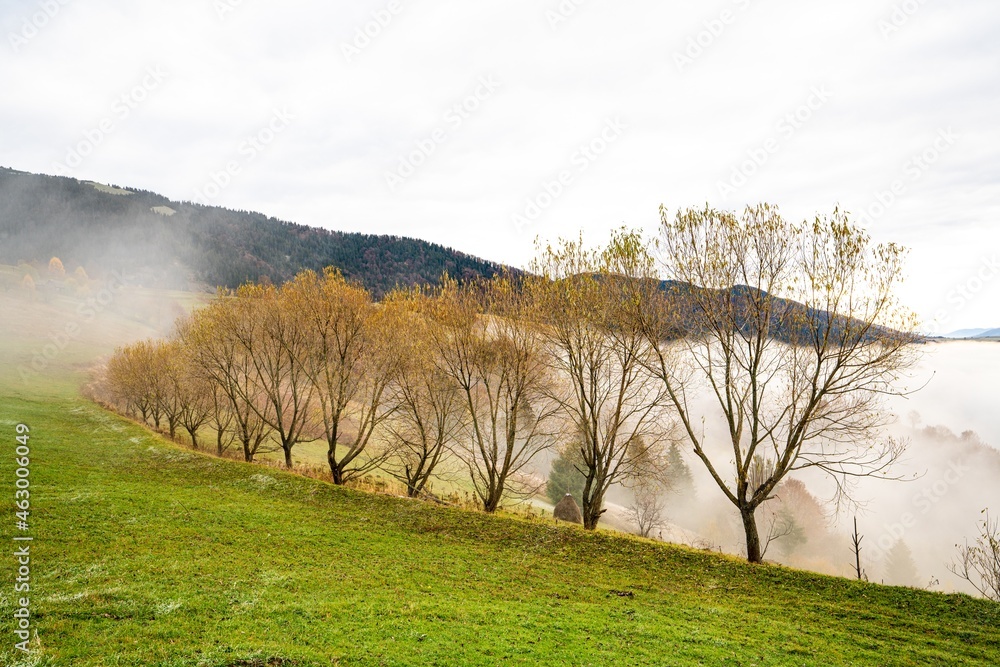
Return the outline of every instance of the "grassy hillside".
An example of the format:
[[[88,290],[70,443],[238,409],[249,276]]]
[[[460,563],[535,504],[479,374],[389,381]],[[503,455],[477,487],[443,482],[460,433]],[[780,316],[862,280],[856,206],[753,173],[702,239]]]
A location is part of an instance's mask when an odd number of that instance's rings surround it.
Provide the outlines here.
[[[35,610],[42,664],[76,665],[413,664],[737,664],[748,665],[917,664],[997,664],[1000,659],[1000,606],[968,598],[873,586],[770,567],[752,568],[732,559],[640,541],[366,495],[256,467],[210,459],[180,449],[71,396],[43,400],[5,390],[1,405],[4,440],[13,442],[13,421],[23,421],[33,428]],[[2,635],[11,637],[9,598],[4,599]],[[0,477],[13,480],[10,458],[4,458]],[[11,591],[11,567],[3,571],[3,591]],[[8,641],[0,663],[14,664]]]
[[[112,666],[349,665],[749,665],[1000,664],[1000,605],[970,598],[883,587],[771,567],[750,567],[734,559],[650,542],[511,518],[499,518],[347,490],[268,469],[209,458],[182,449],[79,398],[83,359],[108,343],[98,337],[85,340],[28,382],[20,381],[10,365],[34,344],[23,339],[15,319],[0,332],[0,348],[6,351],[0,383],[0,436],[5,444],[0,471],[5,520],[2,536],[11,552],[14,426],[21,421],[32,428],[32,611],[38,634],[30,662],[13,650],[14,560],[8,556],[0,570],[0,665]]]

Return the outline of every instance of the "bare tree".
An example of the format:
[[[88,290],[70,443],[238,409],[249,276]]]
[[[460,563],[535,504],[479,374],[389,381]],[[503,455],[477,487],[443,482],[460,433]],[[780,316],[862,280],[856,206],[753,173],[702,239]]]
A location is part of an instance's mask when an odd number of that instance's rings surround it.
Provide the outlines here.
[[[238,332],[249,326],[252,304],[222,292],[216,301],[195,313],[190,324],[184,331],[182,339],[189,347],[193,363],[213,385],[213,418],[217,431],[217,448],[221,453],[225,438],[224,431],[231,430],[242,447],[244,460],[251,463],[270,437],[272,429],[261,416],[264,406],[256,382],[257,373],[252,357],[245,344],[247,336]]]
[[[150,416],[158,426],[161,417],[166,420],[169,436],[176,439],[177,426],[183,426],[191,436],[193,445],[198,448],[197,431],[208,419],[210,411],[209,396],[211,388],[205,377],[192,362],[189,349],[179,336],[167,340],[143,341],[117,349],[109,361],[105,371],[105,383],[114,401],[125,414],[140,413],[144,422]]]
[[[914,360],[914,318],[899,306],[894,293],[902,275],[903,250],[894,244],[876,246],[839,211],[811,223],[789,224],[770,205],[761,205],[737,215],[710,209],[681,211],[672,221],[661,208],[661,260],[668,277],[663,296],[642,312],[652,352],[650,367],[662,382],[691,449],[742,517],[748,561],[759,563],[763,555],[755,514],[789,472],[812,469],[827,473],[837,484],[838,500],[849,499],[852,479],[865,476],[891,478],[890,466],[902,453],[904,444],[881,435],[888,418],[881,409],[883,396],[900,393],[894,384]],[[724,447],[713,447],[699,424],[719,413]],[[711,412],[702,412],[691,400],[699,390],[715,403]],[[762,464],[768,473],[752,481],[751,472]]]
[[[210,409],[208,421],[215,433],[216,449],[216,455],[221,457],[227,452],[236,440],[236,435],[234,427],[236,421],[234,413],[230,408],[231,404],[229,397],[220,385],[214,382],[208,381],[208,396]]]
[[[452,450],[463,428],[467,426],[464,403],[459,387],[442,369],[435,351],[430,327],[441,326],[426,315],[427,296],[420,290],[392,292],[386,299],[387,304],[400,310],[400,325],[407,335],[398,339],[395,352],[401,361],[393,388],[397,410],[386,423],[386,432],[394,444],[385,467],[387,472],[406,485],[408,496],[415,497],[424,492],[429,482],[438,472],[441,463]]]
[[[555,445],[559,440],[558,404],[550,398],[552,377],[539,338],[523,323],[529,319],[527,298],[509,276],[498,276],[485,285],[461,287],[446,278],[430,310],[436,322],[434,344],[445,375],[458,386],[466,409],[467,423],[462,439],[465,445],[457,450],[467,468],[476,494],[485,512],[496,512],[505,497],[535,490],[524,488],[525,471],[538,453]]]
[[[587,250],[580,239],[546,247],[532,267],[537,277],[528,281],[536,302],[537,330],[545,342],[550,364],[558,373],[555,397],[562,414],[580,436],[581,472],[585,479],[582,500],[584,528],[595,530],[603,513],[604,496],[613,484],[651,471],[642,471],[639,464],[655,462],[665,454],[660,447],[666,441],[665,392],[643,363],[648,343],[640,321],[632,312],[658,287],[649,277],[653,263],[638,233],[619,231],[604,250]]]
[[[983,510],[984,518],[979,524],[980,532],[974,544],[956,545],[959,553],[957,561],[949,565],[949,570],[969,583],[983,596],[989,599],[1000,602],[1000,522],[990,519],[989,510]]]
[[[159,429],[162,422],[166,420],[170,436],[174,437],[181,410],[180,395],[175,386],[180,377],[180,368],[173,356],[176,347],[167,342],[149,339],[118,348],[108,362],[105,375],[113,399],[129,416],[139,414],[143,421]]]
[[[786,514],[782,514],[774,512],[769,512],[765,520],[767,528],[761,547],[760,558],[763,560],[772,544],[777,541],[790,535],[795,531],[795,526],[793,520]]]
[[[629,518],[637,525],[640,536],[648,538],[654,529],[661,526],[665,518],[665,504],[663,500],[664,489],[658,484],[644,480],[633,488],[634,502],[627,508]]]
[[[188,366],[185,371],[180,387],[182,398],[182,409],[179,421],[189,435],[193,448],[199,449],[198,432],[202,427],[211,422],[215,407],[213,403],[213,395],[214,387],[203,378],[198,375]]]
[[[283,453],[286,467],[292,468],[292,448],[301,440],[309,418],[314,389],[309,379],[309,339],[307,328],[299,314],[300,304],[291,297],[295,288],[293,284],[279,289],[269,285],[246,285],[237,291],[236,298],[245,304],[245,326],[235,329],[234,335],[243,346],[252,364],[259,400],[250,403],[261,419],[270,426]]]
[[[300,274],[288,289],[295,309],[299,312],[309,334],[311,360],[304,364],[317,399],[323,431],[328,445],[328,461],[333,482],[339,485],[379,467],[389,455],[389,449],[375,450],[376,434],[396,409],[391,389],[401,361],[395,343],[405,332],[401,331],[396,309],[373,305],[367,291],[362,286],[347,282],[336,270],[329,269],[321,276],[309,271]]]
[[[218,367],[204,366],[214,357],[207,349],[200,349],[198,345],[211,345],[218,348],[220,331],[209,326],[207,317],[195,317],[186,317],[178,321],[176,327],[176,338],[180,343],[187,370],[187,390],[191,393],[189,406],[182,417],[182,424],[189,433],[194,447],[199,448],[197,433],[202,426],[210,426],[215,434],[215,453],[221,458],[236,440],[233,401],[224,389],[224,384],[221,380],[223,374]],[[197,336],[194,331],[196,320],[201,329]],[[213,335],[207,335],[211,329]]]
[[[162,373],[162,380],[168,384],[167,392],[171,399],[170,411],[174,413],[172,423],[183,427],[187,432],[195,449],[199,449],[198,430],[209,421],[212,410],[211,397],[212,385],[193,361],[190,347],[184,343],[184,333],[190,322],[185,318],[177,322],[177,331],[173,337],[160,343],[158,347],[161,358],[160,368],[155,372]],[[174,437],[175,428],[171,428],[171,437]]]
[[[166,422],[168,435],[172,439],[176,439],[176,431],[183,415],[185,398],[183,386],[185,370],[181,357],[181,346],[177,341],[167,340],[159,340],[152,343],[151,365],[148,369],[154,388],[155,400],[161,415]]]
[[[139,416],[144,423],[148,422],[153,410],[155,396],[150,369],[152,365],[152,345],[148,340],[117,348],[109,360],[105,370],[105,379],[112,402],[125,414],[132,417]]]
[[[860,559],[861,547],[863,536],[859,534],[856,516],[854,518],[854,529],[852,535],[852,552],[854,556],[854,565],[856,576],[858,580],[867,580],[867,577],[862,568]]]

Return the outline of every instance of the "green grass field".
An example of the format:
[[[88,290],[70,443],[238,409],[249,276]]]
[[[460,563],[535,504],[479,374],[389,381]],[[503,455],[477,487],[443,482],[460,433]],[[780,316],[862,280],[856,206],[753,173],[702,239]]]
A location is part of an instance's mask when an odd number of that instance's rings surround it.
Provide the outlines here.
[[[968,597],[872,585],[769,566],[751,567],[735,559],[606,533],[593,534],[541,520],[498,517],[343,489],[259,466],[223,461],[191,452],[81,399],[82,360],[105,349],[108,340],[82,341],[29,382],[22,382],[11,367],[33,344],[12,328],[0,336],[4,357],[0,387],[0,496],[4,502],[0,579],[0,665],[118,666],[357,665],[925,665],[1000,665],[1000,605]],[[29,656],[15,650],[14,536],[15,424],[31,426],[31,614],[36,636]]]

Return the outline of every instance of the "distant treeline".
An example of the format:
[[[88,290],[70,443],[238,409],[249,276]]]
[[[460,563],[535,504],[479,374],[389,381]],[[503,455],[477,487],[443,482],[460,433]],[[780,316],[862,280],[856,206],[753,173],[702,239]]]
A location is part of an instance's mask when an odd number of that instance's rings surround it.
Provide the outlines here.
[[[117,270],[144,284],[184,288],[194,283],[233,288],[247,282],[286,282],[304,268],[319,271],[334,265],[347,278],[359,282],[377,298],[399,285],[435,284],[444,272],[460,280],[494,276],[502,266],[442,246],[413,238],[337,232],[290,223],[253,212],[176,202],[151,192],[101,186],[71,178],[36,175],[0,168],[0,263],[12,264],[61,258],[69,266],[83,265],[91,276]]]

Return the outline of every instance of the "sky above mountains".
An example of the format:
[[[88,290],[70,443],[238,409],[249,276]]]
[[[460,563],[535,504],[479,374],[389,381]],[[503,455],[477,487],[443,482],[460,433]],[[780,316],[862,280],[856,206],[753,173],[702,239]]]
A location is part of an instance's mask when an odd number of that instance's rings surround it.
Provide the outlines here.
[[[0,117],[5,126],[0,163],[13,168],[144,188],[178,199],[259,211],[301,223],[337,229],[421,237],[490,259],[524,266],[534,253],[534,240],[583,233],[596,243],[623,223],[655,235],[661,203],[671,211],[704,204],[735,209],[760,201],[775,202],[790,219],[805,219],[839,206],[854,213],[876,238],[910,246],[909,281],[902,295],[931,332],[1000,325],[1000,85],[1000,5],[988,0],[804,3],[787,0],[726,0],[711,3],[609,2],[578,0],[284,2],[213,0],[137,3],[106,0],[0,0],[0,76],[6,85]]]

